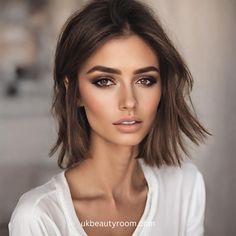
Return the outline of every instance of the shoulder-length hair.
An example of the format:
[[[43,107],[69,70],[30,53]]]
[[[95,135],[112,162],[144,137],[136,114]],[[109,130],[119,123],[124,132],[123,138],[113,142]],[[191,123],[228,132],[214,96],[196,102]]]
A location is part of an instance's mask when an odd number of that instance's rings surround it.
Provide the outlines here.
[[[58,134],[57,141],[49,153],[51,157],[59,148],[58,165],[62,168],[67,168],[84,160],[88,155],[90,135],[90,128],[84,108],[77,103],[80,96],[78,89],[78,72],[83,63],[94,51],[111,38],[126,36],[133,34],[137,35],[143,39],[155,52],[160,62],[160,71],[162,87],[162,96],[156,114],[156,119],[150,131],[139,145],[139,153],[137,158],[143,158],[147,164],[159,166],[164,165],[180,165],[183,160],[183,152],[189,156],[185,140],[185,136],[198,146],[209,133],[200,123],[196,117],[189,93],[192,89],[193,81],[192,77],[186,65],[181,57],[164,31],[159,21],[149,7],[135,0],[93,0],[71,16],[66,23],[59,38],[55,54],[54,77],[54,96],[52,110],[58,122]],[[69,81],[65,87],[65,78]]]

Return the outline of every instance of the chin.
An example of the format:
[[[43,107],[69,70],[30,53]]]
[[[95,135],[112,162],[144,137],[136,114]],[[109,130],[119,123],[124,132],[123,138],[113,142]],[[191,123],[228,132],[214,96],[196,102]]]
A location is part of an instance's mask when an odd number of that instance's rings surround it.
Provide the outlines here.
[[[124,137],[126,138],[122,137],[124,138],[116,139],[114,143],[121,146],[138,146],[141,142],[143,139],[144,138],[136,137],[137,138],[131,137]]]

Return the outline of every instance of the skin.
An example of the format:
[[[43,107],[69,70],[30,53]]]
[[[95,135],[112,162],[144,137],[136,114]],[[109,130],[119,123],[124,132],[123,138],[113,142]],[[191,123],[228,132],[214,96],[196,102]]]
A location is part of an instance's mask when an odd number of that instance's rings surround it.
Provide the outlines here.
[[[122,221],[126,220],[139,222],[145,208],[148,189],[144,175],[135,157],[137,155],[138,145],[150,130],[153,123],[161,96],[161,83],[159,71],[159,63],[158,58],[150,46],[144,42],[141,38],[135,35],[130,36],[115,38],[108,41],[92,54],[84,64],[78,74],[78,79],[80,99],[78,100],[78,104],[83,105],[91,128],[91,133],[90,148],[88,156],[89,158],[80,164],[66,171],[66,175],[75,209],[80,222],[87,220],[107,221],[111,220],[116,221]],[[113,228],[89,227],[83,227],[88,235],[131,235],[136,227],[117,227]],[[127,116],[135,116],[143,121],[135,132],[121,132],[113,123]],[[112,68],[120,71],[117,73],[105,72],[96,66]],[[136,74],[134,72],[141,68],[152,67],[149,71]],[[98,84],[104,86],[99,88]],[[153,83],[150,78],[155,82]]]

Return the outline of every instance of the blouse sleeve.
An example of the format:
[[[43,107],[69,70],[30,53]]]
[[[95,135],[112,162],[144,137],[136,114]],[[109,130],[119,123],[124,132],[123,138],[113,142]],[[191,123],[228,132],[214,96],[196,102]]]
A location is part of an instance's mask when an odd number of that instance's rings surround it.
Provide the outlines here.
[[[187,223],[186,236],[203,236],[204,234],[204,228],[205,208],[205,201],[206,199],[205,186],[203,178],[200,172],[197,172],[197,174],[194,185],[192,195],[191,201],[189,209],[189,213]]]
[[[19,213],[18,211],[13,214],[8,226],[9,230],[9,236],[36,236],[34,235],[41,236],[61,236],[61,235],[54,223],[45,215],[46,216],[40,216],[36,214],[38,213],[32,214],[25,212],[20,211]]]

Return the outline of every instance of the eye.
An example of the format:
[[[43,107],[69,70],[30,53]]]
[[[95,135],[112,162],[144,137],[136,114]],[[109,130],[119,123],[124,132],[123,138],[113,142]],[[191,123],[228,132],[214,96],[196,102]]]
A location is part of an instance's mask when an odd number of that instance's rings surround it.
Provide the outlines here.
[[[137,83],[145,86],[149,87],[156,83],[157,83],[157,79],[153,77],[141,77],[143,78],[139,79]]]
[[[111,79],[104,77],[100,77],[102,78],[96,79],[91,83],[97,86],[98,87],[108,87],[115,84],[114,83]]]

